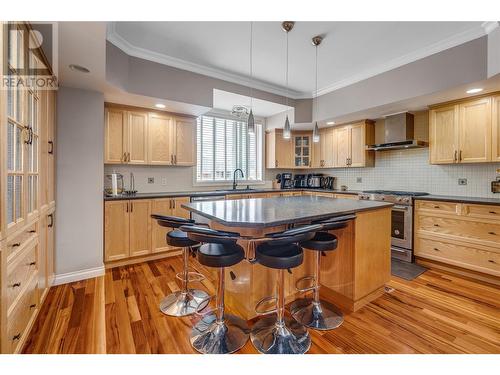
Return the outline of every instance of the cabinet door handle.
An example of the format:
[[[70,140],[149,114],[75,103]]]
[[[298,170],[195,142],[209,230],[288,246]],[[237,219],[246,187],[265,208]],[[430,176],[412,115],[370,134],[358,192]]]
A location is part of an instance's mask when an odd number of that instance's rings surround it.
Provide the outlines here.
[[[36,262],[34,261],[29,263],[28,262],[27,266],[32,266],[36,265]]]
[[[434,205],[434,207],[432,208],[438,209],[441,207],[438,205]]]
[[[129,210],[129,204],[127,201],[126,206],[126,211],[128,214]]]
[[[459,157],[458,158],[460,163],[462,160],[462,150],[460,150],[459,153]]]
[[[21,286],[21,282],[17,282],[11,285],[12,288],[20,287]]]
[[[454,162],[457,162],[458,161],[457,156],[457,150],[455,150],[454,153],[454,159],[453,157]]]
[[[491,235],[496,235],[496,233],[491,231],[487,233]]]
[[[12,337],[12,341],[16,341],[20,339],[21,337],[21,333],[20,333],[16,334],[16,335]]]
[[[54,216],[53,214],[49,214],[48,216],[50,219],[50,223],[48,225],[49,228],[52,228],[54,224]]]
[[[497,214],[497,212],[493,211],[489,211],[490,214]]]
[[[275,160],[275,164],[277,168],[279,165],[278,160]]]
[[[35,308],[36,306],[36,304],[32,304],[28,307],[31,309]]]
[[[130,202],[130,212],[133,212],[133,202]]]
[[[121,162],[126,162],[126,154],[124,151],[122,158],[121,157]]]
[[[439,227],[439,224],[434,224],[435,227]]]
[[[174,155],[174,164],[178,165],[177,164],[177,155]]]
[[[173,208],[176,209],[176,202],[174,198],[173,203]]]
[[[11,245],[12,248],[17,247],[21,246],[20,245],[20,243],[15,243]]]
[[[48,141],[48,143],[50,147],[49,152],[48,150],[48,154],[53,154],[54,152],[54,145],[53,141]]]
[[[441,251],[439,249],[435,247],[435,248],[432,249],[435,251]]]
[[[490,260],[487,261],[494,264],[496,264],[496,262],[495,261],[490,259]]]
[[[169,203],[169,209],[172,209],[172,201],[170,198]]]

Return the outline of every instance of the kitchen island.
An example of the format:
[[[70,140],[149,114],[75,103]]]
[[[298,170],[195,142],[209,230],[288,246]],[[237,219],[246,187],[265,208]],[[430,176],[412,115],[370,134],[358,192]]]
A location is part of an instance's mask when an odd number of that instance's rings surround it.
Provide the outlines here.
[[[354,219],[350,221],[346,228],[330,231],[338,237],[338,248],[323,258],[321,269],[321,296],[346,311],[354,311],[384,293],[384,286],[390,277],[390,236],[391,204],[382,202],[351,200],[310,196],[298,196],[296,197],[283,197],[194,202],[183,204],[182,207],[208,219],[211,228],[238,232],[241,236],[239,243],[246,251],[246,260],[226,270],[226,301],[227,307],[247,319],[255,318],[255,304],[264,297],[274,294],[276,272],[253,262],[255,243],[269,233],[281,231],[292,225],[306,224],[313,221],[337,216],[354,215]],[[296,281],[312,273],[314,265],[312,252],[305,250],[303,264],[287,273],[286,286],[286,302],[290,302],[301,296],[295,287]]]

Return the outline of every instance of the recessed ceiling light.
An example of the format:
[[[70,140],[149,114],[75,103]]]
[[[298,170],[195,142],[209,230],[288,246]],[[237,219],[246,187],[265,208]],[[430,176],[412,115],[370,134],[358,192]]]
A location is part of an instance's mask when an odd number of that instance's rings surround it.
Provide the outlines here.
[[[155,107],[158,108],[162,109],[166,108],[166,105],[159,103],[155,104]]]
[[[83,73],[87,73],[91,72],[87,68],[80,65],[74,64],[70,64],[69,67],[72,70],[77,71]]]
[[[335,121],[331,121],[326,123],[328,124],[326,125],[334,125],[335,123]]]
[[[483,88],[472,88],[474,89],[467,90],[466,93],[468,94],[472,94],[477,93],[483,91]]]

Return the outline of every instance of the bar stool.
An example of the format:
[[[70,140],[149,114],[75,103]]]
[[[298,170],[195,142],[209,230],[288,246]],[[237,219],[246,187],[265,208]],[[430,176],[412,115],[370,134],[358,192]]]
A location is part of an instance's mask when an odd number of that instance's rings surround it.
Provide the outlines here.
[[[183,226],[179,229],[185,232],[191,240],[205,243],[198,250],[197,256],[199,263],[209,267],[218,268],[219,275],[216,296],[216,313],[204,316],[193,328],[190,339],[191,345],[199,352],[205,354],[225,354],[232,353],[243,347],[248,340],[249,330],[246,321],[236,316],[224,313],[225,269],[242,261],[245,256],[243,248],[236,243],[239,237],[238,233],[213,230],[209,228],[197,226]]]
[[[266,267],[278,270],[276,306],[274,310],[267,311],[261,314],[276,313],[276,315],[261,318],[253,327],[250,335],[253,346],[261,353],[268,354],[303,354],[309,350],[311,343],[311,339],[307,330],[303,325],[285,315],[285,290],[284,273],[286,269],[295,268],[303,263],[303,252],[298,243],[312,238],[322,225],[310,225],[306,226],[266,235],[269,240],[258,245],[255,250],[255,257],[257,262]],[[264,302],[269,301],[271,297],[265,297],[257,304],[256,311],[259,315],[259,306]]]
[[[179,229],[182,225],[194,225],[195,221],[178,217],[153,214],[151,217],[156,220],[159,225],[164,227],[175,228],[175,229],[167,233],[166,238],[167,245],[183,248],[183,271],[175,276],[181,280],[181,290],[170,294],[163,299],[160,303],[160,311],[166,315],[179,317],[194,314],[197,310],[202,309],[208,304],[208,294],[204,291],[196,289],[189,289],[187,284],[191,281],[201,281],[205,277],[199,273],[189,271],[189,255],[193,248],[199,245],[199,243],[188,238],[187,234]]]
[[[325,252],[336,250],[338,244],[338,240],[336,236],[326,231],[347,227],[349,220],[355,219],[355,215],[348,215],[317,222],[324,227],[321,231],[317,232],[313,238],[299,243],[303,248],[307,250],[315,251],[315,267],[313,276],[307,276],[297,281],[296,288],[301,292],[313,291],[313,297],[300,299],[292,303],[290,309],[292,315],[296,321],[310,328],[318,330],[329,330],[339,327],[343,322],[343,314],[337,307],[330,303],[320,299],[319,291],[320,287],[321,259]],[[313,284],[311,287],[302,289],[297,286],[301,281],[313,279]]]

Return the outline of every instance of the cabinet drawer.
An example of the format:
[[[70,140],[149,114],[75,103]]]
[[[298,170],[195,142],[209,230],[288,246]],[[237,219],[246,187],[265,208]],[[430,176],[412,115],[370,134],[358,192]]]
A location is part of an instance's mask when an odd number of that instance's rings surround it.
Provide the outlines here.
[[[359,199],[357,195],[353,194],[334,194],[334,197],[344,199],[350,199],[357,200]]]
[[[478,222],[467,220],[463,220],[451,218],[436,217],[421,215],[417,215],[416,226],[417,233],[420,231],[431,232],[442,236],[449,239],[459,239],[465,241],[469,241],[488,246],[491,246],[500,248],[500,224]]]
[[[36,250],[37,248],[34,243],[33,246],[27,248],[21,253],[16,256],[7,266],[7,280],[6,284],[7,306],[9,309],[20,294],[25,288],[27,283],[37,271],[37,257]]]
[[[19,233],[10,239],[6,241],[7,260],[10,261],[15,254],[19,252],[22,252],[24,247],[27,246],[30,241],[37,236],[36,224],[34,223],[25,228]]]
[[[500,205],[498,206],[479,205],[473,204],[463,204],[463,215],[469,217],[479,218],[493,220],[500,220]]]
[[[430,211],[436,213],[460,214],[460,203],[447,202],[435,201],[426,201],[416,200],[416,210],[423,210]]]
[[[415,255],[420,257],[427,258],[469,269],[495,275],[500,276],[500,253],[494,251],[487,251],[478,249],[471,247],[462,246],[447,242],[438,241],[417,237],[415,240]]]
[[[23,294],[12,312],[7,316],[7,348],[12,354],[20,350],[19,345],[25,332],[30,320],[37,309],[38,299],[37,278],[32,278],[29,286]]]

